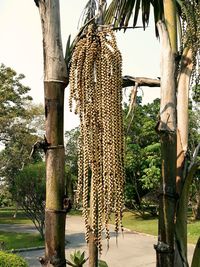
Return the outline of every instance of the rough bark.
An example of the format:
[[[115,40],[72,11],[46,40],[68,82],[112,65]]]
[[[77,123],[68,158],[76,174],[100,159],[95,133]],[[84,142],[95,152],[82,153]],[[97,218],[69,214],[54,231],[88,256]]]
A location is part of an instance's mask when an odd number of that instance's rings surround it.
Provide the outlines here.
[[[161,42],[161,93],[160,116],[160,121],[157,129],[160,135],[161,143],[162,173],[161,190],[159,200],[159,214],[158,237],[158,243],[155,247],[157,254],[157,267],[172,267],[174,263],[174,247],[175,225],[174,226],[176,203],[176,128],[176,101],[175,78],[175,63],[174,54],[171,48],[167,28],[163,22],[159,21],[157,25]]]
[[[64,192],[65,185],[64,178],[64,129],[63,125],[64,117],[64,90],[67,85],[67,73],[66,66],[63,55],[60,27],[60,21],[59,0],[39,0],[38,4],[41,20],[43,35],[44,72],[44,85],[45,107],[46,131],[46,195],[45,218],[45,257],[39,260],[44,267],[50,267],[54,266],[58,267],[62,267],[66,266],[65,253],[65,222],[66,214],[63,208]]]

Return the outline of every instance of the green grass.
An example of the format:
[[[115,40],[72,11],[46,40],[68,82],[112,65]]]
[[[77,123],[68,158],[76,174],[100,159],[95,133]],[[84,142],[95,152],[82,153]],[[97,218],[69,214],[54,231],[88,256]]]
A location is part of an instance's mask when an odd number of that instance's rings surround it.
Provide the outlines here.
[[[11,208],[1,208],[0,211],[0,224],[32,224],[32,221],[29,219],[27,217],[23,211],[18,209],[17,216],[15,219],[13,216],[15,212],[15,209]]]
[[[146,216],[146,218],[142,218],[136,214],[132,212],[125,212],[123,216],[123,220],[122,222],[124,227],[130,229],[130,230],[139,232],[153,235],[157,235],[157,224],[158,220],[157,218],[153,218],[149,216]]]
[[[0,242],[5,242],[5,249],[7,250],[25,248],[42,246],[44,245],[44,241],[42,241],[40,236],[38,232],[38,234],[22,233],[8,232],[0,231]],[[18,210],[17,214],[17,218],[13,218],[13,213],[14,215],[15,210],[11,208],[6,208],[8,209],[0,209],[0,224],[29,224],[33,225],[32,221],[26,217],[25,213],[21,210]]]
[[[191,243],[196,244],[197,241],[200,235],[200,221],[190,221],[192,222],[188,223],[188,242]]]
[[[25,248],[42,246],[44,245],[44,241],[40,238],[39,234],[20,233],[16,233],[6,232],[0,231],[0,242],[5,242],[5,249],[7,250]]]
[[[124,227],[137,232],[144,233],[152,235],[157,236],[158,230],[158,218],[153,218],[149,216],[146,216],[146,218],[142,218],[137,215],[136,213],[132,212],[124,212],[123,216],[123,220],[122,222]],[[200,235],[200,221],[192,221],[190,220],[188,224],[188,243],[191,243],[196,244],[197,241]],[[111,219],[111,223],[113,223],[113,219]]]
[[[26,216],[23,210],[18,210],[16,218],[13,218],[14,212],[15,214],[15,209],[11,208],[0,208],[0,224],[33,224],[31,220]],[[71,210],[69,213],[69,215],[78,216],[82,215],[82,212],[79,210]]]

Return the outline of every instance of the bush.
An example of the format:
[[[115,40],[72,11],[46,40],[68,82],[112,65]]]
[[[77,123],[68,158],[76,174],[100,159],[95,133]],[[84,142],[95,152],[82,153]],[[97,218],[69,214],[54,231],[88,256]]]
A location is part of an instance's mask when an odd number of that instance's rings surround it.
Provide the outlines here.
[[[14,254],[8,253],[1,251],[0,252],[0,267],[28,267],[28,265],[26,261],[20,256]]]

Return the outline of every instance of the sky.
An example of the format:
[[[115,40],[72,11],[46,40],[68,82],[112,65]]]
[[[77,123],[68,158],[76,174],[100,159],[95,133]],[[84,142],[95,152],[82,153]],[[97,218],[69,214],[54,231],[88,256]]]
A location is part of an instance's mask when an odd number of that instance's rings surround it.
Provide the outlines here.
[[[39,12],[33,0],[0,0],[0,64],[2,63],[9,67],[13,68],[18,74],[22,73],[27,77],[23,80],[23,84],[31,88],[30,94],[33,98],[34,103],[44,103],[43,82],[43,58],[42,35]],[[157,78],[159,75],[159,53],[160,49],[159,42],[156,38],[154,32],[154,26],[152,21],[149,26],[145,31],[142,29],[132,29],[125,32],[119,31],[116,34],[118,46],[122,54],[123,62],[123,75],[138,76],[142,77]],[[69,34],[74,38],[78,32],[78,28],[79,20],[87,0],[60,0],[61,31],[64,53],[66,44]],[[65,92],[65,130],[69,130],[79,125],[79,118],[69,111],[68,106],[68,96],[69,88],[67,87]],[[159,88],[147,88],[140,89],[139,94],[143,95],[143,103],[152,102],[154,98],[159,97]],[[128,89],[125,93],[125,99],[128,98]]]

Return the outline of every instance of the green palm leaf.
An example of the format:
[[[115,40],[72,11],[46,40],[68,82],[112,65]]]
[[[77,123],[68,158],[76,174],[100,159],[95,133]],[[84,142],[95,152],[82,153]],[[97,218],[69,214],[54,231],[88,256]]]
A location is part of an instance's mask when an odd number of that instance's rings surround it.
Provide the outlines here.
[[[153,7],[154,19],[155,25],[159,20],[163,20],[164,16],[164,14],[163,1],[159,0],[113,0],[110,4],[106,11],[105,18],[105,24],[113,24],[114,28],[125,29],[126,29],[131,22],[132,19],[132,22],[133,28],[137,27],[138,19],[141,13],[143,28],[145,29],[149,22],[150,13],[151,11],[151,7]],[[177,12],[180,16],[181,10],[180,6],[182,5],[183,1],[184,0],[176,0],[177,8]],[[156,27],[155,26],[156,31],[156,35],[158,35]]]
[[[151,5],[150,1],[147,1],[143,0],[142,3],[142,17],[143,27],[145,30],[146,23],[148,26],[149,21],[150,11],[150,3]]]

